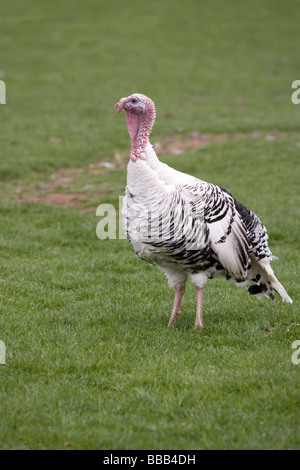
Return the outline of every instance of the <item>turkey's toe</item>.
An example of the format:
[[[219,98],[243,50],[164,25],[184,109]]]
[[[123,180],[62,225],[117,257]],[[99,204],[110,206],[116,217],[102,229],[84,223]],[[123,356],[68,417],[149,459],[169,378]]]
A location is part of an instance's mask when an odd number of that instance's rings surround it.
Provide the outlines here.
[[[193,329],[199,329],[201,332],[204,328],[204,325],[201,323],[197,323],[195,322]]]

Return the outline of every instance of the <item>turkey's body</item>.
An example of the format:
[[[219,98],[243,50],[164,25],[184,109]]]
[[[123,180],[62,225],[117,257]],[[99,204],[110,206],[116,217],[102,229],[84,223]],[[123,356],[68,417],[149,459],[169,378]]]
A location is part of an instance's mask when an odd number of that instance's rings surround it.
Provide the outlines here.
[[[173,169],[159,161],[148,139],[139,140],[138,151],[135,155],[134,139],[138,140],[138,130],[134,129],[134,133],[130,132],[133,144],[131,156],[127,169],[127,184],[123,207],[124,225],[130,242],[137,255],[144,260],[157,266],[166,274],[170,286],[175,288],[175,300],[169,325],[175,322],[180,312],[180,305],[188,277],[197,287],[197,312],[195,326],[203,329],[202,310],[203,287],[208,279],[224,275],[235,280],[238,285],[249,285],[249,292],[253,295],[274,298],[273,290],[277,291],[286,302],[292,302],[282,286],[276,278],[270,265],[273,256],[268,246],[266,230],[256,215],[241,204],[227,191],[219,187]],[[136,117],[128,114],[132,111],[125,106],[129,132],[132,119]],[[136,98],[144,95],[131,95]]]

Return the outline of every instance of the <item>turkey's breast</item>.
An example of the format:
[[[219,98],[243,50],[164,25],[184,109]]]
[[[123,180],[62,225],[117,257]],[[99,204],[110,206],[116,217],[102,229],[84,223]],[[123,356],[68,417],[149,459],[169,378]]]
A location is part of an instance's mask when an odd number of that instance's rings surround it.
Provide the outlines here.
[[[195,273],[203,271],[208,271],[209,278],[225,269],[214,256],[209,238],[209,231],[204,216],[204,204],[202,203],[205,193],[205,188],[201,188],[201,182],[197,179],[198,185],[197,196],[186,198],[186,194],[191,188],[186,185],[167,186],[165,191],[154,193],[152,197],[148,195],[133,195],[127,186],[123,207],[124,225],[129,240],[137,255],[144,260],[162,267],[171,267],[191,273]]]

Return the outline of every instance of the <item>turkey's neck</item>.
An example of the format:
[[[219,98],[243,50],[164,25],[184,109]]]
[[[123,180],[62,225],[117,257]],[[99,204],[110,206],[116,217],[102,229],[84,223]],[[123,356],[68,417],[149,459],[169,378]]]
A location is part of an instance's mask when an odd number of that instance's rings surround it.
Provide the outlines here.
[[[126,115],[129,135],[130,135],[132,147],[131,152],[131,156],[134,155],[139,158],[141,152],[144,152],[149,140],[149,136],[154,123],[155,115],[152,116],[152,113],[143,114],[135,114],[130,112],[126,110]]]

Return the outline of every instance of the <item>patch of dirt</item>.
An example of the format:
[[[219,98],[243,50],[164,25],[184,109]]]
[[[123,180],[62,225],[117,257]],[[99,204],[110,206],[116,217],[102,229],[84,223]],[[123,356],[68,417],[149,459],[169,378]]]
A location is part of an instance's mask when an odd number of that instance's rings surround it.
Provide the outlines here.
[[[42,196],[31,194],[19,194],[17,197],[18,201],[22,202],[25,201],[36,202],[40,202],[46,204],[54,205],[69,206],[74,207],[81,210],[88,210],[83,208],[84,203],[90,200],[91,194],[81,193],[49,193]],[[93,196],[99,196],[99,194]]]
[[[220,144],[245,138],[254,140],[262,137],[262,133],[259,131],[252,132],[251,134],[240,133],[230,134],[210,134],[212,133],[202,134],[197,131],[191,133],[184,139],[172,136],[167,138],[161,142],[155,142],[153,146],[158,156],[179,155],[188,152],[195,151],[198,149],[211,145]],[[266,138],[266,140],[272,140]]]
[[[51,180],[50,182],[46,183],[38,183],[35,188],[42,191],[54,189],[52,188],[64,187],[68,186],[74,183],[74,179],[69,177],[58,177],[60,178],[52,177],[55,175],[52,175]]]
[[[129,156],[129,146],[128,151],[123,154],[116,153],[114,156],[114,162],[100,161],[91,164],[84,168],[60,168],[53,173],[48,181],[37,183],[33,189],[20,184],[16,188],[17,200],[21,202],[23,201],[40,202],[46,204],[66,206],[74,207],[79,210],[90,210],[83,206],[91,199],[100,199],[103,195],[105,183],[101,184],[91,184],[85,185],[83,190],[87,192],[72,192],[72,185],[79,182],[79,175],[94,176],[118,169],[126,168]],[[224,143],[241,139],[249,139],[254,140],[262,138],[268,141],[275,141],[279,138],[272,134],[264,134],[260,131],[256,131],[251,133],[215,134],[210,133],[202,134],[197,131],[189,133],[184,139],[175,133],[161,141],[156,141],[153,145],[155,151],[159,157],[165,156],[179,155],[192,152],[207,146]],[[59,144],[62,140],[61,135],[57,138],[51,137],[50,141],[55,144]],[[70,187],[71,192],[67,193],[62,193],[58,192],[59,188],[66,188]]]

